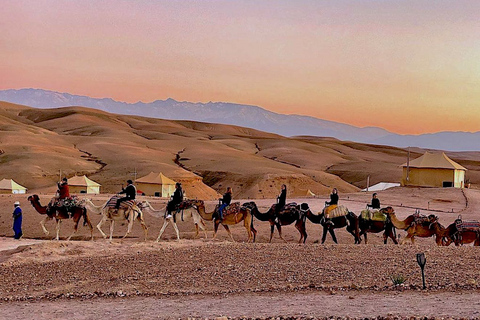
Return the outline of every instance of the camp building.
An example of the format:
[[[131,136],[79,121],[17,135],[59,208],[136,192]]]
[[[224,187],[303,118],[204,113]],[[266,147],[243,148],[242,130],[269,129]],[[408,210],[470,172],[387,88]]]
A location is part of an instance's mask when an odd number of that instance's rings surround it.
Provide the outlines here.
[[[82,176],[75,176],[68,179],[68,181],[69,189],[70,193],[80,193],[95,194],[99,194],[101,185],[98,183],[89,179],[89,178],[84,175]]]
[[[175,184],[176,182],[170,179],[161,173],[150,172],[149,174],[143,177],[136,179],[135,183],[137,188],[137,192],[143,192],[141,193],[148,196],[165,197],[170,197],[174,193],[175,189]]]
[[[27,190],[27,188],[22,186],[11,179],[4,179],[0,181],[0,194],[25,194]]]
[[[403,174],[401,184],[404,186],[440,187],[449,187],[462,188],[464,187],[465,175],[467,169],[450,159],[443,153],[432,153],[426,152],[424,155],[407,163],[403,164]]]

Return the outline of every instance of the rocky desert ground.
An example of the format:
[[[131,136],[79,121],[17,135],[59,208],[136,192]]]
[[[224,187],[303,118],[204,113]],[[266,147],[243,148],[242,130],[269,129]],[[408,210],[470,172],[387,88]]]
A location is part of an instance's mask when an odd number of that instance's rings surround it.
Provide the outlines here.
[[[88,240],[89,230],[82,226],[72,241],[53,241],[42,233],[39,223],[42,216],[34,211],[23,195],[1,195],[0,202],[2,221],[0,226],[1,246],[0,318],[15,314],[27,319],[49,318],[60,319],[83,319],[114,318],[122,319],[181,318],[318,318],[335,317],[366,318],[380,317],[391,318],[419,317],[480,318],[479,252],[477,247],[436,247],[433,238],[418,239],[416,245],[383,244],[380,234],[369,234],[369,244],[354,245],[352,236],[344,230],[338,230],[339,245],[334,244],[329,236],[324,245],[319,244],[321,226],[307,222],[308,238],[306,244],[297,244],[299,234],[292,225],[283,228],[287,243],[282,242],[276,233],[272,242],[268,244],[269,224],[255,220],[254,224],[258,232],[257,243],[246,243],[247,235],[242,225],[231,227],[236,243],[231,242],[223,229],[219,230],[218,240],[212,241],[212,224],[207,222],[208,238],[194,239],[194,228],[191,221],[178,222],[182,239],[177,242],[172,226],[168,227],[160,243],[155,242],[163,219],[146,214],[145,219],[149,227],[149,239],[143,242],[141,227],[136,222],[132,235],[122,241],[126,227],[116,224],[113,242],[102,239],[97,229],[93,241]],[[403,219],[418,208],[425,214],[437,214],[442,225],[449,225],[460,213],[464,219],[479,219],[480,192],[475,190],[408,188],[396,188],[378,192],[383,205],[393,205],[399,218]],[[10,211],[15,200],[21,201],[24,212],[24,238],[19,241],[12,240]],[[371,192],[341,193],[340,202],[359,214],[371,197]],[[422,289],[420,270],[415,255],[423,251],[427,257],[426,276],[427,290]],[[308,203],[314,212],[320,211],[326,198],[288,199]],[[72,231],[73,222],[62,222],[61,236],[62,240]],[[166,200],[147,198],[156,209],[163,209]],[[263,211],[273,202],[270,198],[255,201]],[[99,205],[109,196],[101,195],[92,199]],[[406,278],[403,284],[395,286],[391,278]],[[97,224],[101,217],[90,213],[93,223]],[[53,233],[54,225],[50,222],[46,227]],[[207,209],[212,209],[215,202],[208,202]],[[397,231],[402,238],[405,231]]]

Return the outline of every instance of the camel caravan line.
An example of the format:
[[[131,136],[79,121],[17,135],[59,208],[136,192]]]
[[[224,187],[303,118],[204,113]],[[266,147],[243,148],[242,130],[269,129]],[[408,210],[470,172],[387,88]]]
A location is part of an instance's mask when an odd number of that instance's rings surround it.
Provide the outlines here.
[[[139,221],[144,231],[144,240],[147,241],[148,229],[144,219],[145,212],[163,220],[163,224],[155,241],[159,242],[167,226],[171,223],[176,233],[177,240],[181,240],[177,222],[194,224],[196,232],[195,239],[199,236],[200,228],[207,240],[206,222],[212,221],[214,229],[213,240],[217,235],[219,226],[222,225],[228,233],[232,241],[235,241],[230,231],[229,226],[243,223],[248,236],[248,242],[255,242],[257,231],[254,226],[254,219],[271,224],[269,242],[271,242],[276,228],[281,239],[286,242],[282,235],[282,227],[293,224],[300,234],[299,243],[305,243],[307,238],[306,223],[307,219],[314,224],[320,224],[323,229],[321,243],[325,243],[328,232],[334,242],[338,243],[335,233],[335,229],[344,229],[353,236],[353,244],[360,244],[363,236],[366,245],[368,240],[367,233],[383,233],[384,244],[389,238],[398,245],[396,229],[403,230],[407,233],[401,244],[410,241],[413,245],[416,237],[434,237],[437,246],[447,246],[453,243],[457,246],[472,243],[476,246],[480,246],[480,222],[472,220],[466,221],[459,216],[453,223],[445,227],[438,221],[438,217],[434,215],[424,216],[418,211],[402,220],[398,219],[392,206],[376,210],[363,210],[359,216],[349,210],[344,206],[330,206],[325,208],[317,214],[313,213],[307,203],[289,203],[276,211],[276,204],[272,205],[266,212],[261,212],[255,202],[251,201],[245,203],[235,202],[226,207],[223,212],[223,218],[220,220],[219,205],[216,205],[212,212],[207,212],[204,201],[200,200],[184,200],[177,207],[172,216],[168,216],[165,212],[165,208],[157,210],[146,200],[140,201],[136,200],[124,201],[117,210],[115,206],[118,196],[114,196],[102,205],[97,206],[89,199],[78,199],[72,204],[60,206],[50,203],[46,206],[42,206],[38,195],[32,195],[27,198],[37,212],[46,216],[40,223],[45,235],[50,234],[44,224],[51,219],[56,221],[56,240],[59,240],[60,227],[62,220],[73,219],[74,223],[74,231],[66,240],[70,240],[78,230],[79,221],[83,217],[84,225],[90,227],[91,237],[93,241],[93,227],[88,212],[102,216],[96,227],[106,240],[107,236],[101,228],[106,222],[110,222],[110,229],[109,240],[112,241],[115,222],[127,223],[127,230],[123,238],[127,237],[131,232],[134,221]]]

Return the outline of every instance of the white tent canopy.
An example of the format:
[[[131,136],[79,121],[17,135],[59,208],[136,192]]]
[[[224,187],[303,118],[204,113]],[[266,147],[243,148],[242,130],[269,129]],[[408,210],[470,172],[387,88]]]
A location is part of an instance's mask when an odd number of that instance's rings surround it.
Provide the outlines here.
[[[391,188],[400,186],[400,183],[395,183],[381,182],[374,185],[362,190],[363,191],[382,191]]]

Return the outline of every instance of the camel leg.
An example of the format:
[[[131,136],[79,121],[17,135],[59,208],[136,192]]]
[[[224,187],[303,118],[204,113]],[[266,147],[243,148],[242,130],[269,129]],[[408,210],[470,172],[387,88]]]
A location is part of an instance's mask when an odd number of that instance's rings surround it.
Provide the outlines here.
[[[332,237],[332,239],[337,245],[338,243],[338,242],[333,228],[329,228],[328,230]]]
[[[305,224],[303,223],[299,220],[300,223],[297,222],[295,225],[295,226],[300,233],[301,236],[299,240],[299,244],[302,243],[302,239],[304,240],[303,243],[307,242],[306,241],[307,235],[306,231]]]
[[[232,234],[230,230],[229,229],[228,225],[223,225],[223,226],[226,230],[230,236],[233,242],[236,242],[235,239],[234,239]]]
[[[111,242],[113,238],[114,224],[115,221],[112,218],[110,221],[110,235],[109,239]]]
[[[58,242],[59,238],[59,234],[60,230],[61,220],[58,219],[56,225],[56,239]]]
[[[359,235],[361,236],[363,234],[365,242],[366,245],[368,241],[367,236],[367,232],[365,231],[361,231],[364,232]]]
[[[72,237],[72,236],[76,234],[78,230],[78,224],[80,220],[80,216],[78,216],[78,217],[75,221],[75,217],[74,220],[74,232],[67,238],[67,242],[68,240],[69,242]]]
[[[356,232],[355,228],[352,226],[350,225],[346,227],[346,230],[351,234],[354,236],[354,242],[355,244],[359,244],[360,242],[360,237]]]
[[[281,226],[280,224],[276,224],[278,232],[279,232],[279,236],[286,244],[287,242],[283,237],[281,231]]]
[[[195,234],[194,239],[197,239],[199,235],[199,227],[198,223],[195,223],[195,229],[196,233]]]
[[[269,242],[270,244],[273,237],[274,231],[274,229],[275,227],[273,223],[271,223],[271,232]]]
[[[251,222],[251,218],[250,221],[248,221],[249,219],[247,218],[245,219],[244,220],[244,227],[246,228],[248,236],[248,240],[247,241],[248,243],[252,240],[253,236],[252,237]]]
[[[173,221],[173,226],[175,230],[177,237],[177,241],[181,240],[180,239],[180,236],[178,228],[176,223],[174,222]]]
[[[323,233],[321,242],[323,245],[326,240],[327,232],[328,230],[326,226],[324,226],[323,229]]]
[[[215,219],[214,226],[214,233],[213,240],[215,240],[217,235],[219,223],[221,223],[217,220],[219,219]]]
[[[169,224],[169,220],[165,219],[164,218],[164,222],[162,227],[156,240],[156,242],[159,242],[164,231],[168,225]]]
[[[126,234],[121,238],[124,239],[131,233],[131,232],[133,225],[134,220],[133,217],[134,219],[133,215],[129,221],[128,220],[127,230]]]
[[[204,220],[200,220],[200,221],[201,222],[196,225],[199,226],[203,231],[205,235],[205,239],[207,239],[208,236],[207,235],[206,226],[204,222],[202,221]]]
[[[145,235],[144,241],[147,241],[148,231],[148,229],[143,219],[143,218],[144,217],[140,218],[139,217],[140,223],[144,231],[144,235]]]
[[[101,228],[103,224],[107,221],[108,218],[104,215],[103,215],[101,220],[97,225],[97,229],[99,230],[105,240],[107,237],[107,235],[103,232]]]
[[[41,226],[43,230],[44,234],[48,236],[49,235],[49,231],[46,229],[45,224],[48,221],[53,219],[52,217],[46,216],[45,218],[40,221]]]
[[[93,233],[93,226],[89,217],[88,213],[86,211],[84,215],[83,218],[84,216],[84,221],[86,222],[90,229],[91,233],[91,238],[92,242],[94,240]]]

